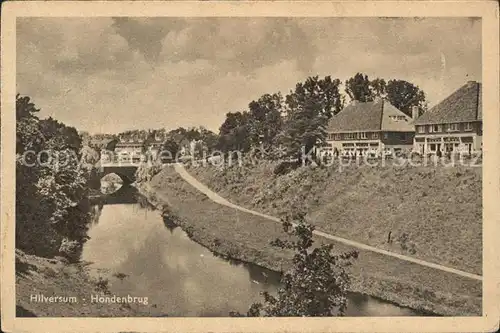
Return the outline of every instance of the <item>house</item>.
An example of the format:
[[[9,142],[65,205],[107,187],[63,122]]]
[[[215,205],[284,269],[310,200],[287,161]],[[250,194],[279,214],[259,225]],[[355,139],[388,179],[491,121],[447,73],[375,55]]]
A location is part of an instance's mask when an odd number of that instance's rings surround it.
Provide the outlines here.
[[[148,151],[153,161],[157,159],[162,149],[163,143],[163,141],[159,141],[155,140],[156,141],[149,142],[148,147]]]
[[[353,101],[331,119],[327,127],[327,149],[332,150],[338,150],[341,154],[350,155],[380,154],[383,152],[396,151],[404,149],[412,149],[415,130],[413,124],[413,119],[399,110],[387,101],[383,99],[379,99],[371,102],[365,102]],[[418,115],[418,108],[413,108],[413,116]]]
[[[132,141],[127,142],[120,142],[116,144],[114,151],[118,159],[118,161],[123,162],[125,161],[132,162],[140,161],[142,156],[143,149],[144,143],[141,141]]]
[[[470,81],[418,118],[415,120],[415,129],[414,150],[422,154],[435,153],[439,150],[443,153],[459,152],[471,154],[482,150],[482,116],[481,83]]]

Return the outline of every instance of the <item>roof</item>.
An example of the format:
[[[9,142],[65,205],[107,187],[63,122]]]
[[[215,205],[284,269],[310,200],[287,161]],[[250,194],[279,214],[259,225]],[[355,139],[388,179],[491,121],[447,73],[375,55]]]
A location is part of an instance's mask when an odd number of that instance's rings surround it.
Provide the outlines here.
[[[117,143],[116,147],[142,147],[143,145],[143,143],[141,142],[120,142],[118,143]]]
[[[387,101],[381,100],[370,102],[356,102],[352,103],[347,106],[330,120],[327,129],[328,132],[345,132],[368,131],[385,131],[408,132],[413,132],[414,128],[411,117],[399,110]]]
[[[482,121],[481,83],[470,81],[418,118],[416,120],[415,125],[430,124],[454,123],[461,122]]]

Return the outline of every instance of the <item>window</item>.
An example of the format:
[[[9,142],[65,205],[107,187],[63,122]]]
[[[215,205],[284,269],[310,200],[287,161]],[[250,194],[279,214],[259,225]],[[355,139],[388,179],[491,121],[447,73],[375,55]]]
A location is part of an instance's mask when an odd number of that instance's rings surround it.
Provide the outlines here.
[[[345,139],[355,139],[355,133],[345,133],[344,136]]]
[[[441,132],[442,130],[442,125],[437,125],[437,124],[435,125],[429,125],[429,132],[432,133],[437,132]]]
[[[465,123],[464,130],[467,131],[472,131],[473,129],[472,123],[468,122],[469,123]]]
[[[425,126],[417,126],[417,129],[418,133],[425,133]]]
[[[378,132],[374,132],[373,134],[372,132],[372,139],[379,139],[379,133]]]
[[[402,121],[406,120],[406,117],[402,115],[393,115],[389,116],[390,119],[394,121]]]
[[[367,139],[367,133],[365,132],[361,132],[360,134],[360,138],[363,139]]]
[[[459,124],[455,123],[451,124],[449,124],[448,127],[448,131],[451,132],[455,131],[459,131]]]
[[[334,138],[336,139],[334,140],[341,140],[341,134],[335,134]]]
[[[388,139],[388,133],[384,133],[384,139]]]

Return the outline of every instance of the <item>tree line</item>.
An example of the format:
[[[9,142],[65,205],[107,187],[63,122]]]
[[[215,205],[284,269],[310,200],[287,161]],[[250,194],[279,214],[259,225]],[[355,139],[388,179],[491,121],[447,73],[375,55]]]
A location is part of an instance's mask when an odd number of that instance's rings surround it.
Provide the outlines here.
[[[283,156],[300,158],[303,149],[308,153],[313,147],[325,144],[328,121],[342,110],[346,103],[346,97],[362,102],[370,102],[380,98],[385,99],[406,114],[411,116],[412,106],[418,106],[422,113],[428,108],[425,93],[417,86],[405,80],[393,79],[387,81],[381,78],[370,80],[366,74],[358,73],[344,82],[345,94],[341,93],[341,81],[328,76],[321,78],[317,76],[307,78],[304,82],[299,82],[284,98],[281,92],[263,95],[259,98],[249,103],[247,110],[227,113],[224,121],[219,129],[217,148],[223,152],[236,151],[244,153],[258,147],[265,152],[267,157],[273,159],[279,154]]]

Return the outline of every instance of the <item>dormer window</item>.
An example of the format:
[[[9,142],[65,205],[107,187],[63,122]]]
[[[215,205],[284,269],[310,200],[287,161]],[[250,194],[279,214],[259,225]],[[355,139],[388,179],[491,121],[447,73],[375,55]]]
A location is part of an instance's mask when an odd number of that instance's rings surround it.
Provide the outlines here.
[[[450,132],[459,131],[459,124],[457,123],[451,123],[453,124],[449,124],[448,127],[448,131]]]
[[[394,121],[405,121],[406,119],[406,117],[402,115],[390,115],[389,118]]]
[[[468,122],[466,124],[465,122],[464,130],[467,131],[472,131],[473,129],[472,123]]]

